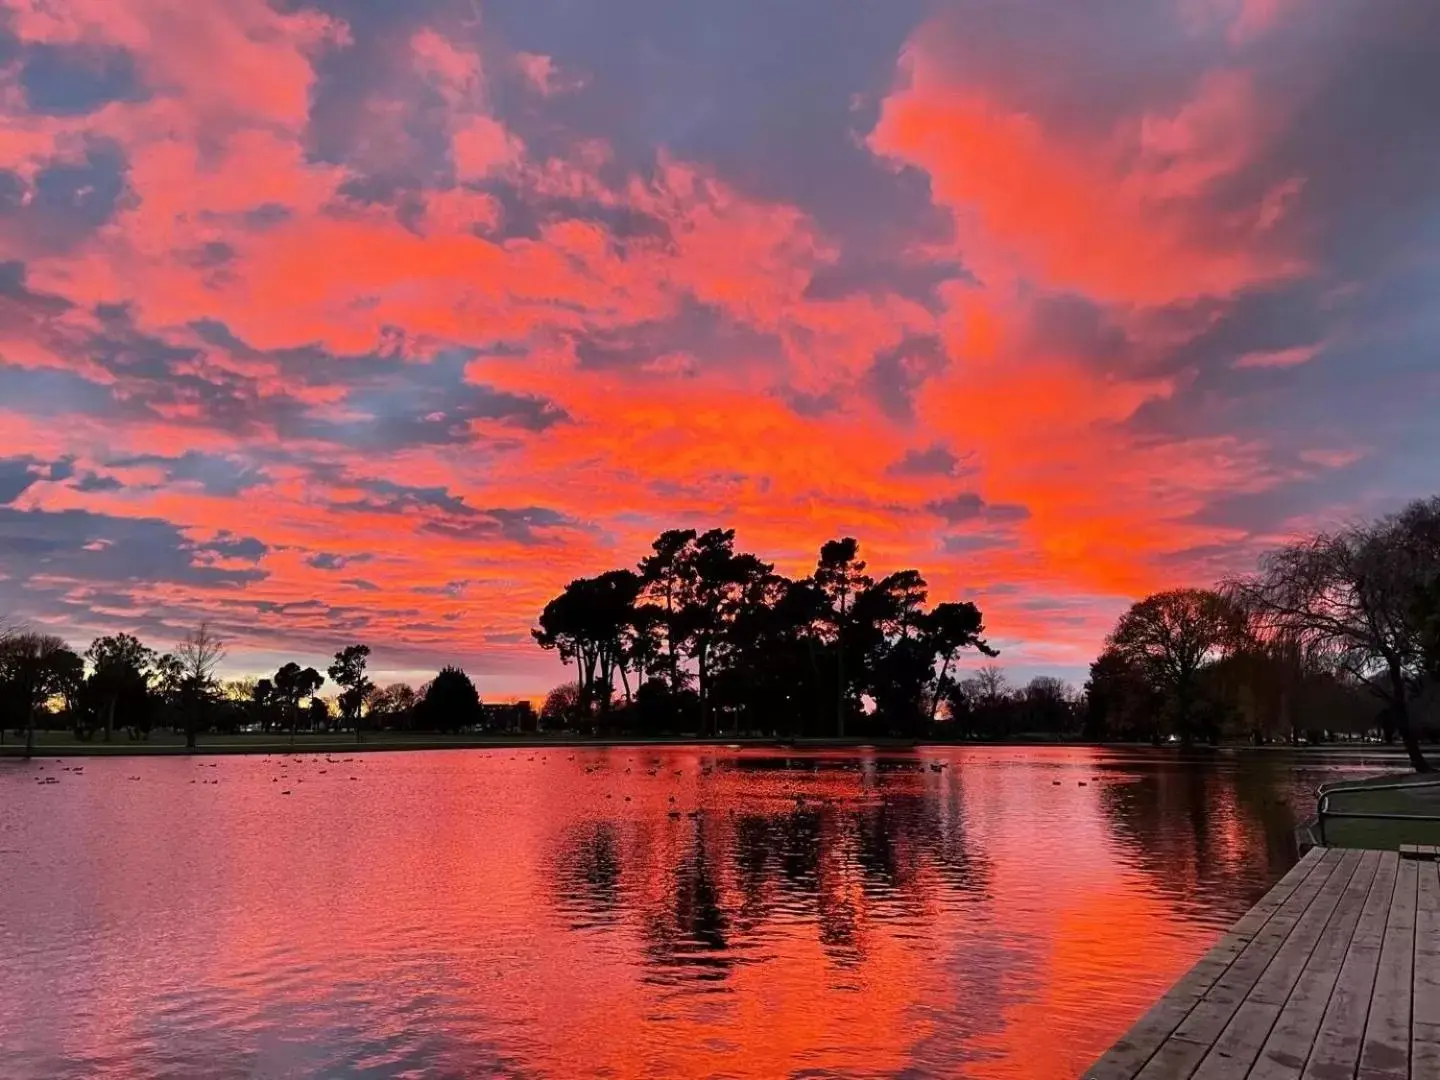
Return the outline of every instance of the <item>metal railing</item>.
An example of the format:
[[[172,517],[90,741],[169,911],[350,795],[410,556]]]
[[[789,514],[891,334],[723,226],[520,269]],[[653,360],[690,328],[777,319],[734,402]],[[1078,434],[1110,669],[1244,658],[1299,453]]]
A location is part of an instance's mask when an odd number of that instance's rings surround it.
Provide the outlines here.
[[[1440,778],[1430,780],[1410,780],[1379,784],[1362,781],[1338,781],[1322,785],[1317,790],[1317,815],[1316,824],[1320,846],[1326,846],[1325,826],[1327,819],[1348,819],[1407,822],[1440,823],[1440,813],[1408,813],[1337,809],[1331,806],[1331,796],[1347,793],[1365,794],[1370,792],[1383,791],[1424,789],[1440,787]]]

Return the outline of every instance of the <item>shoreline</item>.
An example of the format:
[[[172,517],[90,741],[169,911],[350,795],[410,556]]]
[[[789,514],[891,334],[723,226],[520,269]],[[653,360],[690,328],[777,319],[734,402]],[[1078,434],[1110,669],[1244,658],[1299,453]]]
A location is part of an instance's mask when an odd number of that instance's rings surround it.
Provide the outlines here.
[[[30,759],[81,757],[143,757],[374,753],[452,750],[614,749],[695,747],[797,751],[873,749],[882,752],[911,751],[921,748],[1081,748],[1134,750],[1192,756],[1241,751],[1360,755],[1404,759],[1404,749],[1377,744],[1259,745],[1240,743],[1190,747],[1184,750],[1177,746],[1156,747],[1147,742],[1094,742],[1062,740],[1027,740],[931,742],[892,738],[827,738],[713,737],[681,736],[652,738],[630,737],[589,738],[571,735],[516,735],[380,737],[357,742],[352,738],[304,737],[294,743],[257,736],[215,736],[190,750],[181,742],[39,742]],[[0,760],[25,760],[23,743],[0,744]],[[1440,747],[1426,747],[1427,753],[1438,754]]]

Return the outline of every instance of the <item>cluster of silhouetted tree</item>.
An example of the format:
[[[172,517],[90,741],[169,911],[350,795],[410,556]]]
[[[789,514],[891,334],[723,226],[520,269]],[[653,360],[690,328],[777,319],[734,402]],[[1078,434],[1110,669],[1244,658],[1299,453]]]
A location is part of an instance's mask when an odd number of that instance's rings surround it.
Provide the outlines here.
[[[854,538],[825,542],[811,575],[790,579],[754,554],[735,550],[733,530],[667,530],[634,570],[620,569],[573,581],[545,607],[532,634],[543,649],[552,649],[577,670],[573,688],[556,691],[542,713],[553,723],[640,734],[723,732],[835,736],[924,735],[951,712],[962,691],[956,663],[967,649],[995,655],[984,639],[981,613],[972,602],[943,602],[928,607],[928,585],[919,570],[904,569],[877,579],[868,574]]]
[[[1322,739],[1375,732],[1387,742],[1399,735],[1418,770],[1428,769],[1419,745],[1423,736],[1433,734],[1440,673],[1440,497],[1412,503],[1397,514],[1302,538],[1264,555],[1256,572],[1224,582],[1215,589],[1180,589],[1155,594],[1133,605],[1118,621],[1086,684],[1084,731],[1089,739],[1173,737],[1183,743],[1239,736],[1256,741]]]
[[[268,678],[221,682],[216,673],[227,652],[222,641],[204,623],[165,654],[157,652],[132,635],[122,633],[96,638],[82,655],[55,636],[14,628],[0,629],[0,741],[7,730],[24,732],[27,750],[33,750],[35,729],[66,728],[81,738],[111,740],[118,731],[130,740],[146,740],[155,728],[184,733],[191,748],[201,733],[310,733],[351,731],[359,741],[365,729],[447,733],[479,729],[486,719],[476,687],[462,669],[447,666],[418,691],[403,683],[378,688],[367,675],[369,647],[359,643],[338,651],[325,673],[289,661]],[[319,695],[327,677],[339,689],[332,702]]]

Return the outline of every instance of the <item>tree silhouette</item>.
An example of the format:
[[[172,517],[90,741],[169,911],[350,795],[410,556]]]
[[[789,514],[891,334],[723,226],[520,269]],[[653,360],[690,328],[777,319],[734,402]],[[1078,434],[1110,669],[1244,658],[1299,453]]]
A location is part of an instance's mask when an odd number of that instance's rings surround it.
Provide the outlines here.
[[[682,604],[677,614],[684,650],[695,663],[702,735],[714,732],[710,711],[710,671],[712,659],[747,592],[771,572],[772,567],[751,554],[734,552],[734,530],[712,529],[699,536],[690,551]]]
[[[211,630],[207,623],[203,622],[178,643],[173,658],[178,676],[178,690],[188,750],[196,748],[196,736],[213,701],[217,690],[216,671],[226,655],[224,644]]]
[[[981,636],[984,631],[983,618],[978,608],[971,602],[948,602],[939,604],[924,620],[923,627],[934,655],[939,657],[941,666],[930,689],[931,717],[933,722],[936,707],[943,696],[949,683],[951,667],[962,650],[974,649],[991,658],[999,654]]]
[[[647,600],[659,609],[659,622],[665,646],[671,692],[682,690],[679,643],[683,636],[678,621],[693,570],[693,547],[697,539],[696,529],[665,531],[652,543],[652,554],[642,559],[639,565],[641,584]]]
[[[1401,733],[1412,766],[1419,772],[1430,772],[1408,704],[1425,666],[1425,625],[1415,603],[1440,575],[1440,497],[1412,503],[1399,514],[1289,544],[1263,558],[1258,573],[1229,583],[1229,593],[1247,608],[1261,638],[1292,642],[1307,655],[1372,689]]]
[[[573,722],[578,712],[580,699],[580,689],[577,682],[565,682],[551,689],[546,696],[539,713],[542,724],[551,727],[564,727]]]
[[[104,740],[110,742],[117,712],[129,716],[149,708],[149,684],[150,670],[156,659],[154,652],[132,635],[121,633],[116,635],[96,637],[85,654],[92,668],[89,683],[93,693],[103,712]]]
[[[365,674],[370,648],[363,644],[355,644],[337,652],[327,672],[332,681],[343,688],[338,700],[342,721],[350,723],[354,729],[357,742],[361,741],[361,716],[365,702],[373,689],[373,684]]]
[[[1160,734],[1157,722],[1162,703],[1141,666],[1126,656],[1107,648],[1091,665],[1089,679],[1085,687],[1085,708],[1083,732],[1086,738],[1097,741],[1116,736],[1145,737],[1158,744]]]
[[[37,715],[46,700],[62,691],[66,681],[75,671],[78,658],[60,637],[31,632],[10,632],[0,639],[0,696],[8,711],[22,718],[26,735],[25,757],[33,756]]]
[[[871,585],[872,581],[864,572],[867,564],[858,558],[858,540],[847,537],[826,542],[822,546],[813,579],[816,586],[829,603],[831,611],[830,636],[834,651],[836,699],[836,735],[843,738],[845,734],[846,714],[852,707],[851,685],[846,676],[847,629],[851,620],[851,610],[855,595]]]
[[[443,732],[455,732],[480,724],[483,718],[479,695],[475,685],[461,668],[446,665],[428,686],[417,708],[417,718],[425,729]]]
[[[625,668],[627,640],[633,639],[633,612],[641,586],[640,578],[629,570],[613,570],[594,578],[581,578],[571,582],[560,595],[547,604],[532,635],[542,648],[557,650],[563,662],[575,662],[581,693],[580,711],[587,716],[596,704],[602,712],[608,712],[613,694],[615,673],[620,673],[629,695],[628,677]]]
[[[381,725],[388,727],[408,728],[414,725],[414,711],[420,698],[412,687],[404,683],[398,683],[379,688],[372,689],[367,705],[371,719],[377,719]]]
[[[1422,663],[1430,679],[1440,681],[1440,574],[1435,579],[1418,591],[1413,610],[1414,618],[1419,628]]]
[[[1155,594],[1133,605],[1120,619],[1107,641],[1107,648],[1145,673],[1154,687],[1171,702],[1182,744],[1193,740],[1193,720],[1199,692],[1199,672],[1204,664],[1242,646],[1247,635],[1244,611],[1226,597],[1212,590],[1180,589]]]
[[[268,677],[256,680],[251,690],[251,703],[252,715],[260,727],[261,731],[268,734],[274,726],[276,715],[281,703],[281,699],[275,688],[274,681]]]
[[[288,662],[277,670],[272,680],[274,696],[288,725],[291,743],[293,747],[301,710],[300,703],[304,698],[313,698],[324,683],[324,677],[313,667],[301,668],[296,662]]]

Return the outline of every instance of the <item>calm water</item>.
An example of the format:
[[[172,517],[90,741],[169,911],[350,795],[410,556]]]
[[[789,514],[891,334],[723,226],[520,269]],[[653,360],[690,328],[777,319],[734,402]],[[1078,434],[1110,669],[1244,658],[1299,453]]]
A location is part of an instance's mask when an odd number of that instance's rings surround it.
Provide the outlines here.
[[[375,1076],[456,1077],[1074,1077],[1294,861],[1292,828],[1310,809],[1317,782],[1372,771],[1384,763],[1261,752],[1181,762],[1172,755],[1049,749],[937,749],[899,755],[624,749],[605,751],[492,751],[361,755],[335,764],[321,757],[101,760],[0,764],[0,1066],[6,1078]]]

